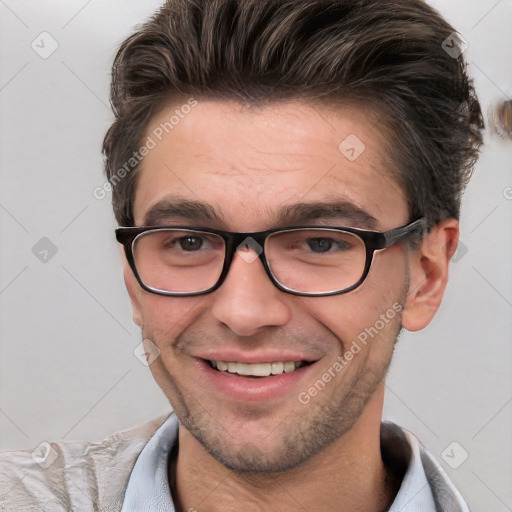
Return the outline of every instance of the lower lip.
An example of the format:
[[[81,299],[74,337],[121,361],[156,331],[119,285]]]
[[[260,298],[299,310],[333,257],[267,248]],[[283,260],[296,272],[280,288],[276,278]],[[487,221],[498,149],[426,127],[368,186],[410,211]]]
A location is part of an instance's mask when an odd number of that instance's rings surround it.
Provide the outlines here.
[[[299,388],[301,380],[303,382],[312,371],[316,363],[311,363],[292,372],[273,375],[266,377],[248,377],[230,373],[226,371],[222,372],[214,369],[204,359],[197,359],[197,364],[202,376],[210,387],[222,394],[234,399],[245,401],[264,401],[281,397],[292,392],[294,388]],[[303,390],[301,387],[296,394]],[[308,386],[303,385],[304,389]]]

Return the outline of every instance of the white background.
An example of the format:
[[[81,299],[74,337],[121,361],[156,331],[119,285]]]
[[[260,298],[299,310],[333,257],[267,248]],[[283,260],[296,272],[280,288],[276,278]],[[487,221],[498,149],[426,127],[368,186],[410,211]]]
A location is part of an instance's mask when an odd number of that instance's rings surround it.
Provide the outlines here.
[[[0,293],[1,318],[0,357],[0,449],[34,447],[44,440],[99,440],[113,432],[140,423],[170,409],[149,371],[132,353],[141,340],[138,330],[132,323],[130,307],[123,285],[118,250],[113,234],[115,224],[109,201],[95,199],[91,191],[104,183],[100,142],[112,119],[108,104],[109,68],[118,44],[159,5],[159,1],[113,0],[24,1],[0,0],[0,113],[0,218],[1,242]],[[386,416],[413,431],[440,462],[475,512],[512,510],[512,456],[511,443],[512,387],[511,375],[512,251],[512,141],[498,138],[487,120],[484,151],[464,200],[462,227],[463,250],[451,268],[451,283],[438,316],[424,332],[402,334],[388,381]],[[485,114],[489,109],[512,94],[512,0],[437,0],[430,2],[446,16],[470,44],[466,53]],[[45,60],[30,47],[44,30],[59,44],[57,50]],[[58,252],[44,263],[31,250],[42,237],[50,238]],[[458,469],[450,468],[468,452],[469,457]],[[449,459],[441,456],[447,446]],[[48,37],[44,48],[51,48]]]

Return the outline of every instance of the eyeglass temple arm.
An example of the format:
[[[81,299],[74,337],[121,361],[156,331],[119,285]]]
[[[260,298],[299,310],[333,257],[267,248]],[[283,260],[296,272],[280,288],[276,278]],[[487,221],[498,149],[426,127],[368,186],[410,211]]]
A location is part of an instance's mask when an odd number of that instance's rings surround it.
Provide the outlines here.
[[[422,234],[424,231],[424,218],[420,218],[408,225],[396,228],[389,231],[384,234],[385,240],[383,248],[389,247],[414,234]]]

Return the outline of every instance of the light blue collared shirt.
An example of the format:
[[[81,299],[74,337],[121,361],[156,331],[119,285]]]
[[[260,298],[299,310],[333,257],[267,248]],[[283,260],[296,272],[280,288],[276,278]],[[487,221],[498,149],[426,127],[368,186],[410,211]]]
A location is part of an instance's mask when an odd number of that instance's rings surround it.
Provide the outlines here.
[[[141,452],[130,475],[121,512],[175,512],[168,479],[168,464],[169,454],[178,438],[178,420],[174,412],[156,432]],[[441,467],[426,451],[422,449],[415,436],[395,425],[391,425],[395,429],[399,429],[404,434],[409,447],[403,447],[405,453],[410,450],[409,464],[398,493],[389,512],[469,512],[466,504]],[[436,495],[439,509],[436,509]]]

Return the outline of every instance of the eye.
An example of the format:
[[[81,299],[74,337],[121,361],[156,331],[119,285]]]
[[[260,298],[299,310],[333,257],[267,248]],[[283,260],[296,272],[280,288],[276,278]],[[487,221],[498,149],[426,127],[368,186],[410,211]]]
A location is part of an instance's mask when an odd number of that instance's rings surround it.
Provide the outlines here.
[[[200,249],[203,245],[203,238],[198,236],[188,235],[190,236],[179,237],[176,241],[181,249],[185,251],[196,251]]]
[[[312,238],[307,241],[308,246],[313,252],[318,253],[324,253],[328,252],[332,249],[341,250],[347,250],[351,248],[350,244],[343,240],[335,240],[331,238]]]
[[[333,242],[331,239],[323,238],[314,238],[307,241],[308,245],[310,249],[314,252],[321,253],[329,251],[332,248]]]

